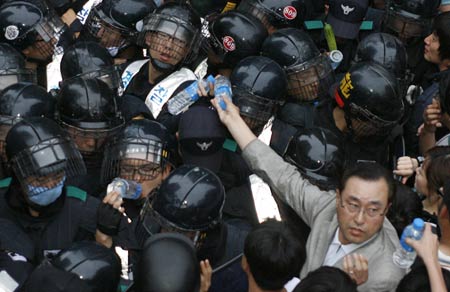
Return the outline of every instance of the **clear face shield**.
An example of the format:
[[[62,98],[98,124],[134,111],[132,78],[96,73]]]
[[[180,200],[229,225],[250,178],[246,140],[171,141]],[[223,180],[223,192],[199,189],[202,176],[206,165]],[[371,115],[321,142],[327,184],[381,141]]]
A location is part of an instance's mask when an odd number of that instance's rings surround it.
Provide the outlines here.
[[[386,137],[398,123],[398,121],[388,121],[380,118],[369,111],[356,105],[352,103],[349,105],[350,109],[350,118],[352,134],[353,134],[355,142],[361,141],[365,141],[369,138],[379,138]]]
[[[334,74],[328,57],[321,55],[312,60],[299,65],[292,66],[286,70],[288,82],[288,95],[290,99],[301,102],[306,102],[315,100],[319,98],[323,98],[327,95],[328,90],[335,80]]]
[[[106,151],[102,169],[102,181],[107,182],[116,177],[120,177],[128,180],[132,180],[141,183],[153,180],[159,176],[168,158],[168,152],[166,149],[165,145],[158,141],[145,139],[126,139],[114,145],[110,145]]]
[[[22,186],[22,190],[30,197],[35,196],[47,190],[60,185],[65,178],[85,174],[86,170],[83,160],[79,152],[73,143],[68,140],[60,138],[53,138],[42,142],[22,151],[15,155],[9,162],[13,170]]]
[[[200,44],[200,30],[196,29],[189,24],[177,18],[166,15],[153,14],[144,20],[144,24],[141,35],[138,41],[145,47],[149,49],[152,59],[160,63],[174,66],[182,62],[185,63],[192,61],[198,51]]]
[[[83,73],[70,78],[64,80],[63,83],[68,82],[69,80],[81,78],[86,80],[89,79],[97,79],[107,84],[110,89],[114,92],[117,92],[118,89],[123,87],[120,74],[119,67],[114,66],[108,67],[110,68],[105,68],[94,71]],[[60,88],[63,86],[61,84]]]
[[[259,134],[262,130],[271,117],[275,112],[277,108],[281,103],[280,102],[258,96],[240,89],[236,87],[233,87],[233,94],[234,103],[239,107],[241,115],[243,119],[249,127],[255,134]]]
[[[421,19],[416,15],[410,13],[411,17],[408,17],[396,11],[392,7],[387,10],[385,18],[385,25],[387,29],[394,33],[403,41],[413,38],[421,38],[425,36],[430,32],[431,26],[431,19]],[[408,12],[403,12],[406,14]]]
[[[44,60],[49,60],[55,54],[63,54],[63,48],[58,45],[59,42],[62,35],[65,31],[67,27],[53,10],[48,10],[48,15],[39,22],[34,28],[36,35],[35,42],[31,46],[31,50],[36,50],[39,54],[39,56],[33,55],[31,57]]]
[[[273,27],[271,23],[271,17],[266,11],[265,7],[258,1],[247,1],[245,0],[240,3],[238,7],[238,11],[240,11],[251,14],[252,15],[259,19],[264,26],[269,31],[273,30]]]
[[[0,68],[0,91],[13,84],[15,84],[21,82],[27,82],[35,84],[37,83],[37,77],[35,71],[34,71],[30,69],[9,69],[1,70]]]
[[[102,19],[108,18],[102,11],[95,7],[94,7],[90,13],[87,20],[85,25],[90,35],[97,39],[101,46],[108,48],[122,48],[130,43],[129,39],[133,37],[132,33],[128,30],[118,28],[113,26],[107,22]]]

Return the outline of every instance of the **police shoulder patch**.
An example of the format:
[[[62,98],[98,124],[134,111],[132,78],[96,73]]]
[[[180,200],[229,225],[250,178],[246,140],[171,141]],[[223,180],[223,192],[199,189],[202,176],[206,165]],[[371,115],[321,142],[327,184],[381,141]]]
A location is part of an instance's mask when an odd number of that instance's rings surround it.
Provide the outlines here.
[[[66,186],[66,196],[69,197],[78,199],[84,202],[86,201],[87,197],[87,193],[81,189],[78,188],[73,186]]]

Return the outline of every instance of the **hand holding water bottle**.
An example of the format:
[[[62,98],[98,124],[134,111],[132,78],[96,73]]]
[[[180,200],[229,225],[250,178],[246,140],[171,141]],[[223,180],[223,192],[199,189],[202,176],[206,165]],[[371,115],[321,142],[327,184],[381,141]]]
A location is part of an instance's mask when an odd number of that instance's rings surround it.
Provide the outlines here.
[[[409,238],[406,239],[406,243],[412,247],[416,251],[417,255],[421,257],[424,262],[430,262],[438,260],[438,251],[439,243],[437,235],[432,232],[431,224],[426,224],[423,236],[420,240],[416,240]]]

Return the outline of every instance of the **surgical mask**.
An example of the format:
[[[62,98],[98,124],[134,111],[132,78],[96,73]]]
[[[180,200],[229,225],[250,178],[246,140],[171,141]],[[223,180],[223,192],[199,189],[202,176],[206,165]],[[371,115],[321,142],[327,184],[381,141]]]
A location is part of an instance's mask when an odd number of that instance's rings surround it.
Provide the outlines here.
[[[46,206],[54,202],[59,198],[62,193],[62,191],[66,177],[64,176],[61,180],[55,187],[51,188],[44,187],[38,186],[38,187],[30,185],[28,185],[28,191],[29,195],[28,197],[30,201],[40,206]]]

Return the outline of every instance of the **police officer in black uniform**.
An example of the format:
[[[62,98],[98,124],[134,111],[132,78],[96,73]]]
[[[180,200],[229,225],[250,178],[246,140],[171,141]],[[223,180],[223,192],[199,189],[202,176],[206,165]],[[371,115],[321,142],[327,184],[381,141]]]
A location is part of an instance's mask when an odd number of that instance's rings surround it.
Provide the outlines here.
[[[177,147],[175,139],[163,125],[155,121],[145,119],[129,121],[125,126],[109,143],[106,148],[102,166],[102,180],[105,184],[110,183],[112,179],[118,177],[139,183],[141,186],[141,192],[136,200],[125,199],[124,204],[125,212],[131,220],[136,219],[144,202],[170,173],[176,164]]]
[[[80,39],[85,40],[92,40],[97,42],[109,51],[110,55],[116,58],[117,63],[123,63],[129,60],[133,60],[137,58],[142,58],[142,50],[134,44],[143,18],[152,13],[156,6],[153,1],[119,0],[105,0],[91,8],[90,12],[83,29],[80,34]]]
[[[163,183],[152,199],[143,209],[138,223],[135,230],[136,239],[142,246],[146,239],[153,234],[161,232],[174,232],[181,233],[189,237],[196,247],[199,259],[208,259],[216,272],[214,272],[210,291],[247,291],[246,277],[241,268],[239,259],[243,249],[246,232],[222,221],[222,210],[225,198],[225,192],[222,184],[217,176],[205,168],[184,165],[174,170],[168,178]]]
[[[86,171],[82,156],[57,123],[45,118],[35,117],[21,121],[12,127],[6,138],[6,153],[14,176],[1,181],[0,204],[0,217],[8,219],[24,230],[33,243],[35,251],[35,258],[29,259],[35,264],[39,263],[44,257],[50,257],[61,249],[69,247],[73,242],[85,239],[93,239],[96,232],[96,213],[100,202],[80,189],[68,186],[65,181],[70,177],[82,174]]]
[[[89,190],[91,195],[98,196],[104,191],[100,183],[100,173],[103,156],[104,147],[110,137],[111,137],[120,130],[124,123],[117,106],[116,96],[106,83],[96,78],[87,79],[81,78],[74,78],[65,82],[60,92],[58,101],[59,121],[68,134],[73,140],[82,154],[88,170],[87,176],[77,177],[71,183],[83,189]]]

